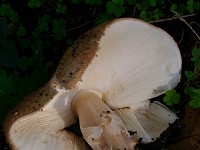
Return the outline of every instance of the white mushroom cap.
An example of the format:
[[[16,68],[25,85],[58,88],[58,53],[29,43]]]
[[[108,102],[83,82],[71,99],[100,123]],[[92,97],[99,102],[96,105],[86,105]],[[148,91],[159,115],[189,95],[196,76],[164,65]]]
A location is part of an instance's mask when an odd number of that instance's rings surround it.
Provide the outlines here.
[[[99,26],[90,30],[79,38],[72,47],[68,49],[61,61],[56,72],[51,81],[38,91],[32,94],[10,112],[6,120],[4,128],[6,135],[8,141],[14,149],[27,150],[27,149],[36,150],[42,150],[46,149],[51,150],[57,149],[61,150],[68,149],[86,149],[88,148],[85,142],[74,134],[63,129],[75,123],[76,119],[71,110],[71,103],[73,98],[79,91],[93,89],[104,95],[103,101],[117,114],[112,116],[114,120],[118,116],[123,122],[128,130],[138,132],[137,138],[143,138],[145,143],[153,141],[150,138],[157,138],[168,126],[168,124],[173,122],[178,117],[160,103],[154,103],[149,105],[148,99],[161,95],[167,90],[175,87],[178,83],[180,79],[181,62],[181,58],[179,50],[173,39],[164,31],[151,25],[139,20],[138,19],[118,19]],[[151,114],[148,119],[147,114]],[[126,108],[130,108],[128,112]],[[167,117],[169,115],[173,117]],[[164,114],[166,117],[162,117]],[[159,131],[156,133],[153,131]]]
[[[164,93],[167,90],[175,87],[180,79],[181,61],[181,57],[179,49],[173,39],[164,31],[140,20],[130,19],[121,19],[115,21],[107,27],[102,37],[99,42],[99,50],[96,54],[96,58],[93,59],[91,63],[87,68],[81,79],[80,85],[80,89],[95,89],[105,94],[105,103],[114,108],[119,108],[128,106],[130,104],[143,101],[157,96]]]

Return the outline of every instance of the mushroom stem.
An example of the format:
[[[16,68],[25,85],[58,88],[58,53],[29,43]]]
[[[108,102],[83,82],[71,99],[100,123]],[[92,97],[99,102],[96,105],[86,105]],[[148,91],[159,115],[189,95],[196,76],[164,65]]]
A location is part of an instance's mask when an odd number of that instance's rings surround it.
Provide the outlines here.
[[[84,138],[91,147],[96,150],[101,149],[134,149],[135,144],[136,142],[132,136],[129,133],[125,127],[121,120],[102,100],[103,96],[97,92],[92,90],[86,90],[79,92],[74,98],[72,102],[72,110],[75,116],[79,118],[81,132],[82,132]]]

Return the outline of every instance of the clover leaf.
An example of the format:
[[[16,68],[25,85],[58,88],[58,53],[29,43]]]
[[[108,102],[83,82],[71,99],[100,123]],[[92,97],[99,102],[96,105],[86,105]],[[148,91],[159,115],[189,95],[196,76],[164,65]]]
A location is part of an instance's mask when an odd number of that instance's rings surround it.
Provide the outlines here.
[[[9,16],[12,9],[11,8],[10,4],[2,4],[0,8],[0,15],[3,16]]]
[[[53,31],[54,37],[56,40],[60,40],[65,37],[66,37],[67,33],[66,26],[66,20],[62,18],[58,18],[60,19],[54,19],[53,24]]]
[[[192,52],[192,56],[191,61],[193,61],[196,69],[200,68],[200,48],[195,48],[197,47],[193,48]]]
[[[20,18],[17,12],[16,12],[11,8],[10,4],[2,4],[0,8],[0,16],[8,16],[10,20],[13,20],[11,21],[15,22],[19,21],[19,17]]]
[[[125,9],[123,5],[119,5],[118,3],[120,2],[116,3],[112,2],[113,1],[109,1],[106,3],[107,13],[112,15],[112,14],[116,16],[116,17],[120,17],[121,15],[125,13]]]
[[[17,35],[20,37],[24,36],[26,32],[26,28],[22,26],[20,26],[17,32]]]
[[[125,0],[112,0],[113,2],[114,3],[119,5],[123,5],[124,1]]]
[[[178,104],[180,99],[180,94],[176,92],[177,91],[173,89],[171,90],[166,91],[165,96],[163,100],[166,104],[172,106],[170,105],[177,104]]]
[[[28,2],[28,6],[31,8],[40,8],[42,5],[42,1],[40,0],[29,0]]]
[[[189,105],[193,108],[196,109],[196,108],[200,108],[200,88],[188,87],[185,89],[185,94],[188,94],[190,97]]]
[[[59,3],[57,3],[56,13],[57,12],[59,14],[65,14],[67,10],[67,7],[66,6]]]

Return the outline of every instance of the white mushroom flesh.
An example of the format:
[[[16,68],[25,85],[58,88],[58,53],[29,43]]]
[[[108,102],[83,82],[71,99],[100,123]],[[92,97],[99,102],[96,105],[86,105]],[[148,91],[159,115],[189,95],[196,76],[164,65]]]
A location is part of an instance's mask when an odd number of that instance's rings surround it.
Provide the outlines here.
[[[114,149],[133,149],[136,144],[136,138],[132,137],[129,133],[122,121],[102,100],[103,97],[95,91],[89,90],[84,90],[86,91],[82,91],[75,96],[72,103],[72,110],[77,117],[79,118],[80,128],[85,140],[86,140],[91,147],[95,150]]]

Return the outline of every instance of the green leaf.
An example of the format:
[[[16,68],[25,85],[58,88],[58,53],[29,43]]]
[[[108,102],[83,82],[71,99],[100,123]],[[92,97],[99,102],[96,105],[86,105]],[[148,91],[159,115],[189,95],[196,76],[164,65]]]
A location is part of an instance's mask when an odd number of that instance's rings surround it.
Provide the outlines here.
[[[130,5],[136,4],[136,1],[138,0],[127,0],[127,3]]]
[[[171,90],[166,91],[165,96],[163,100],[167,105],[169,105],[178,104],[180,99],[180,94],[176,92],[177,91],[173,89]]]
[[[156,9],[153,11],[154,19],[159,20],[160,17],[164,17],[164,15],[162,11],[157,8],[158,9]]]
[[[177,10],[177,4],[172,4],[170,8],[170,10],[175,11]]]
[[[116,4],[111,1],[109,1],[106,3],[107,13],[109,14],[117,16],[115,17],[120,17],[121,15],[125,13],[125,8],[123,6],[119,5]]]
[[[19,17],[18,13],[13,10],[10,5],[11,4],[2,4],[0,8],[0,16],[8,16],[11,21],[15,22],[19,21]]]
[[[149,0],[151,6],[156,6],[157,2],[157,0]]]
[[[99,25],[97,24],[101,24],[107,21],[112,19],[112,16],[110,14],[106,13],[103,13],[96,19],[95,24]]]
[[[113,2],[109,1],[106,3],[107,13],[112,14],[114,13],[115,6],[114,6]]]
[[[200,67],[200,48],[198,48],[194,47],[192,51],[192,54],[193,58],[192,56],[191,61],[193,61],[196,69],[199,69]]]
[[[196,75],[191,71],[185,71],[185,75],[189,81],[194,81],[196,79]]]
[[[192,94],[200,94],[200,89],[197,89],[193,87],[191,87],[189,88],[190,92],[194,93]],[[194,96],[196,95],[192,95]]]
[[[58,19],[54,19],[53,22],[53,32],[55,40],[61,40],[65,37],[67,36],[66,23],[66,19],[60,18]]]
[[[145,18],[146,16],[146,11],[141,11],[140,16],[140,18]]]
[[[40,0],[29,0],[28,2],[28,6],[31,8],[40,8],[42,5],[42,1]]]
[[[13,11],[11,11],[10,14],[10,20],[12,20],[14,22],[18,22],[20,17],[17,12]]]
[[[65,14],[67,10],[67,7],[61,4],[57,3],[56,13],[57,12],[59,14]]]
[[[189,87],[185,88],[185,92],[184,90],[185,94],[186,94],[190,96],[189,98],[190,100],[189,104],[191,107],[197,109],[195,108],[200,108],[200,89],[192,87]]]
[[[200,48],[198,48],[194,47],[192,51],[192,56],[195,57],[200,57]]]
[[[38,20],[38,33],[45,32],[43,31],[48,31],[49,29],[49,23],[51,20],[51,16],[47,14],[45,14],[40,18]]]
[[[175,11],[179,13],[181,15],[183,15],[186,11],[187,9],[185,4],[181,2],[177,4],[177,9]]]
[[[12,9],[11,8],[10,4],[2,4],[0,8],[0,15],[3,16],[9,16]]]
[[[143,10],[142,12],[141,10],[140,19],[141,19],[148,22],[149,21],[153,19],[154,15],[153,16],[152,12],[148,11],[147,12]],[[155,15],[155,17],[156,17],[156,16]]]
[[[124,1],[125,0],[112,0],[112,2],[118,5],[123,5]]]
[[[117,17],[121,17],[121,15],[125,13],[125,8],[122,6],[116,6],[114,10],[114,15]]]
[[[136,8],[139,10],[145,11],[141,9],[143,8],[142,7],[140,3],[136,3]]]
[[[193,6],[193,0],[188,0],[187,3],[188,6]]]
[[[24,36],[26,32],[26,28],[22,26],[20,26],[17,32],[17,35],[20,37]]]
[[[198,11],[200,8],[200,2],[195,2],[193,6],[194,9]]]
[[[195,100],[197,99],[193,100],[192,99],[189,103],[189,106],[195,109],[200,108],[200,97],[199,99]]]

